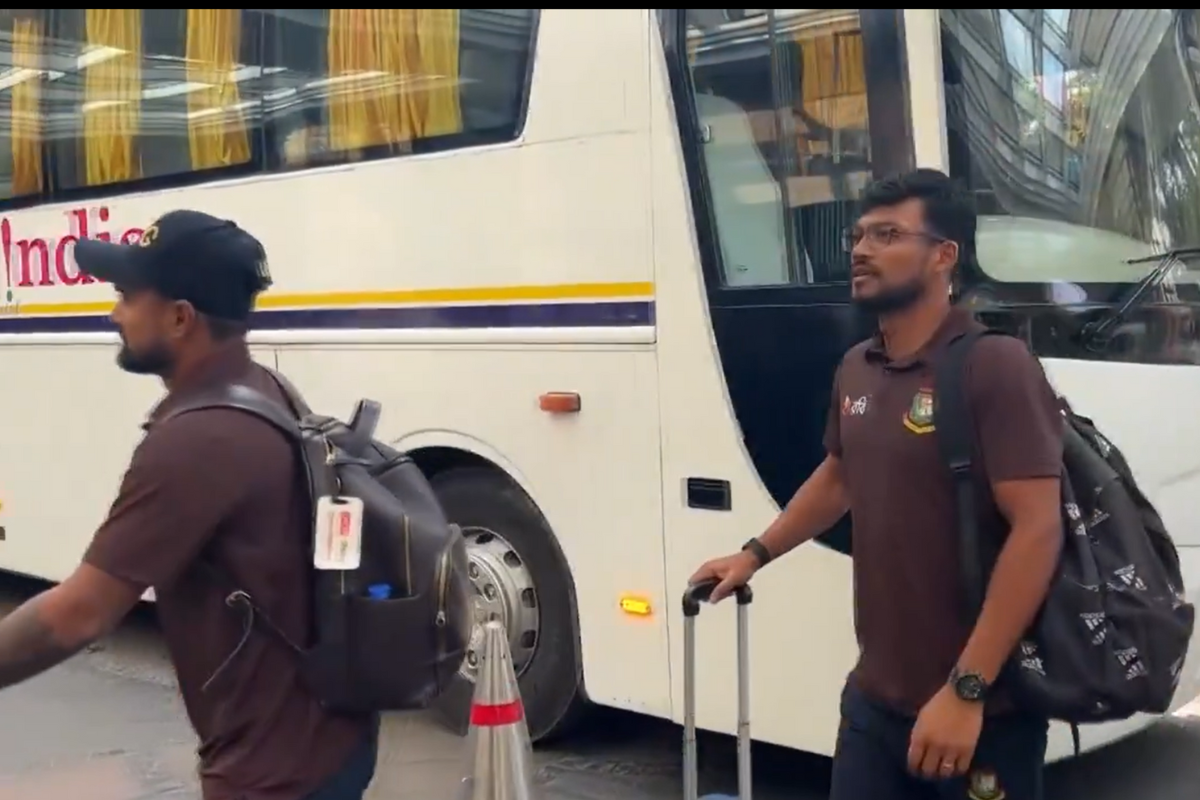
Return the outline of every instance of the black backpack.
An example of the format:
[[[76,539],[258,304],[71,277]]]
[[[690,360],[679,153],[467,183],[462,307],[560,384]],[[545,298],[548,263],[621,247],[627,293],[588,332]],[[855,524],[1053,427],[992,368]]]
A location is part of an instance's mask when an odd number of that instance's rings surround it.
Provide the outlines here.
[[[1140,712],[1160,714],[1168,711],[1177,688],[1194,625],[1194,607],[1185,600],[1179,557],[1159,515],[1137,485],[1123,455],[1088,419],[1077,414],[1060,398],[1065,427],[1062,485],[1063,549],[1046,601],[1001,677],[1020,709],[1072,724],[1077,752],[1079,745],[1077,725],[1124,719]],[[972,621],[982,607],[988,579],[1002,543],[981,533],[982,514],[997,514],[987,487],[972,470],[975,437],[972,416],[962,381],[968,352],[981,337],[1000,333],[990,330],[967,333],[952,341],[936,370],[934,400],[935,436],[955,484],[963,576]]]
[[[358,569],[341,571],[312,569],[312,629],[310,642],[293,642],[256,604],[254,598],[233,584],[226,571],[206,559],[202,564],[230,590],[226,604],[247,616],[247,632],[254,626],[297,654],[304,681],[323,706],[335,712],[356,713],[423,708],[449,685],[465,657],[472,628],[465,542],[460,530],[448,522],[424,474],[407,455],[373,438],[381,407],[372,401],[360,401],[349,423],[313,413],[287,378],[269,370],[291,405],[290,410],[248,386],[227,386],[172,410],[164,419],[203,409],[232,408],[260,417],[285,434],[297,447],[311,510],[321,497],[351,497],[363,501],[361,563]],[[205,684],[210,685],[241,650],[241,645]],[[313,535],[307,541],[311,565]]]

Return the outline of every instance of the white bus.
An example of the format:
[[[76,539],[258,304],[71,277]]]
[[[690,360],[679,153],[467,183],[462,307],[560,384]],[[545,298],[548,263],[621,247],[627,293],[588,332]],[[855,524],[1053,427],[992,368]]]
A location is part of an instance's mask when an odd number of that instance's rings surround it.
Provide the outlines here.
[[[261,301],[251,342],[257,358],[288,373],[316,408],[344,414],[364,395],[384,404],[383,433],[418,460],[469,537],[481,614],[506,621],[534,738],[563,734],[587,702],[681,719],[680,594],[694,567],[758,534],[819,460],[831,375],[843,351],[865,333],[849,308],[848,259],[838,240],[867,181],[918,165],[945,169],[971,187],[985,216],[976,259],[962,284],[988,322],[1023,336],[1043,359],[1055,385],[1122,447],[1180,546],[1190,590],[1200,590],[1200,461],[1198,275],[1179,265],[1124,303],[1153,265],[1124,260],[1200,240],[1200,14],[1187,9],[182,10],[0,10],[0,250],[7,268],[0,325],[0,568],[57,581],[69,573],[103,515],[160,385],[116,369],[111,288],[81,277],[71,255],[79,236],[133,241],[155,216],[182,206],[233,218],[266,243],[276,285]],[[819,544],[803,547],[757,579],[752,638],[754,735],[762,740],[829,755],[835,738],[839,689],[855,657],[846,522]],[[720,606],[701,622],[700,725],[731,732],[735,722],[733,608]],[[463,726],[475,658],[438,706],[452,726]],[[1089,749],[1147,724],[1140,720],[1084,730]],[[1181,704],[1200,692],[1194,663],[1177,697]],[[1051,756],[1066,754],[1070,737],[1056,730]]]

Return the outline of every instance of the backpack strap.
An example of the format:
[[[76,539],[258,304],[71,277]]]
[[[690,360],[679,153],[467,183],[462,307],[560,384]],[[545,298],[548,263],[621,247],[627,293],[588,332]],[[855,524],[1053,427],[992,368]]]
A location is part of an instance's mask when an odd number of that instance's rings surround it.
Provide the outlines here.
[[[381,407],[379,403],[371,400],[360,400],[355,409],[349,422],[344,426],[349,432],[349,437],[338,443],[343,449],[356,450],[366,447],[375,434],[381,415]],[[323,420],[323,425],[337,424],[336,420],[315,415],[295,385],[283,374],[269,367],[263,367],[284,396],[289,409],[297,419],[311,418]]]
[[[268,423],[285,435],[299,453],[311,499],[317,497],[319,477],[314,473],[306,453],[306,443],[296,419],[278,403],[251,387],[236,384],[222,386],[200,395],[173,409],[155,424],[193,412],[211,409],[232,409],[253,415]],[[200,568],[219,586],[229,592],[224,603],[232,609],[243,611],[245,629],[236,647],[207,679],[201,690],[206,691],[242,651],[253,629],[257,628],[275,639],[287,649],[298,655],[304,650],[288,636],[238,583],[228,571],[209,556],[203,554],[196,560]],[[279,387],[287,394],[283,384]],[[282,377],[272,372],[273,377]]]
[[[269,423],[291,440],[296,441],[301,440],[301,432],[297,420],[278,404],[253,388],[243,385],[234,384],[221,386],[197,396],[172,409],[162,418],[156,422],[156,425],[184,414],[202,410],[224,408],[239,410],[260,418]]]
[[[296,418],[301,418],[311,415],[312,411],[295,385],[283,374],[272,368],[263,366],[264,369],[276,384],[285,398],[290,409]]]
[[[253,388],[243,385],[233,384],[218,387],[195,397],[173,409],[155,424],[195,411],[220,408],[237,410],[255,416],[276,428],[296,447],[304,470],[305,482],[310,501],[315,504],[317,498],[326,495],[338,494],[335,476],[332,469],[324,470],[314,469],[314,464],[333,467],[337,462],[332,452],[315,453],[310,451],[321,442],[305,436],[297,419],[277,402]]]
[[[970,351],[981,338],[991,335],[1007,335],[990,328],[966,332],[952,340],[935,368],[934,384],[934,413],[935,435],[941,456],[952,477],[959,534],[960,558],[968,611],[972,622],[982,608],[987,588],[979,521],[978,487],[973,467],[974,455],[974,419],[965,387],[965,370]]]

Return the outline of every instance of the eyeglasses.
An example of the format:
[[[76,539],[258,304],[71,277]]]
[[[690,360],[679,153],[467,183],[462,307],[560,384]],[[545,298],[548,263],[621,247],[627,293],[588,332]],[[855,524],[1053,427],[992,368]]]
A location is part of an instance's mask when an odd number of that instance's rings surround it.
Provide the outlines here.
[[[864,239],[871,248],[880,249],[888,246],[903,238],[918,238],[923,239],[933,244],[940,244],[948,239],[924,232],[906,231],[890,225],[872,225],[862,228],[855,226],[842,230],[842,249],[849,254]]]

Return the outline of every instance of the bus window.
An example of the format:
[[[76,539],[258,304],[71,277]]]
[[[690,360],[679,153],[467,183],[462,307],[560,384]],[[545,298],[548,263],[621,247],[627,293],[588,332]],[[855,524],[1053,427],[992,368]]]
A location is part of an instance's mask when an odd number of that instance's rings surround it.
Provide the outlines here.
[[[257,100],[242,81],[245,70],[259,70],[259,38],[249,15],[236,9],[54,9],[44,14],[47,39],[42,45],[41,118],[40,135],[45,143],[51,172],[49,190],[90,188],[228,167],[249,166],[260,120]]]
[[[1200,37],[1200,14],[1191,9],[942,9],[948,145],[951,173],[966,181],[975,194],[981,215],[978,249],[978,277],[1004,293],[1003,283],[1049,283],[1055,303],[1082,297],[1078,284],[1127,284],[1141,278],[1155,263],[1128,265],[1123,260],[1174,246],[1200,246]],[[1173,278],[1194,276],[1199,273],[1178,270]]]
[[[721,250],[723,283],[728,286],[774,286],[845,281],[849,260],[840,247],[840,233],[853,212],[853,203],[872,176],[863,41],[857,10],[725,9],[690,9],[686,11],[689,61],[704,159]]]
[[[275,23],[269,27],[266,67],[274,73],[266,105],[272,165],[287,169],[313,164],[405,154],[426,144],[435,149],[505,141],[516,137],[521,123],[536,9],[292,9],[271,11]]]
[[[26,206],[67,196],[96,195],[201,182],[226,176],[499,142],[515,138],[522,122],[537,10],[415,9],[0,9],[0,108],[13,123],[0,126],[0,201]]]
[[[40,11],[29,9],[0,9],[0,41],[10,43],[0,53],[0,87],[0,106],[11,123],[0,125],[0,200],[37,194],[44,186],[44,171],[36,134],[40,122],[38,111],[40,82],[26,79],[36,76],[39,65],[39,54],[43,31]]]

